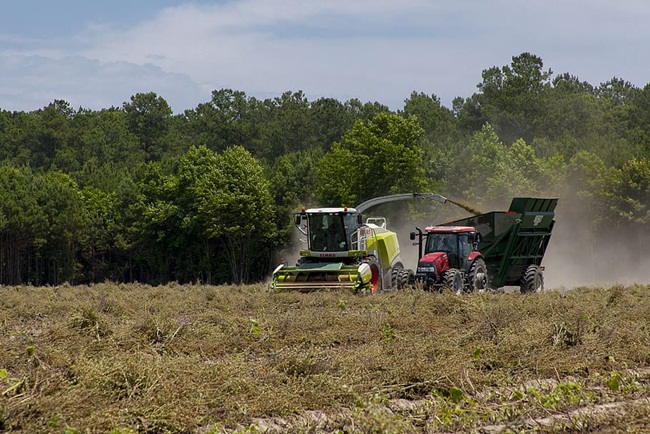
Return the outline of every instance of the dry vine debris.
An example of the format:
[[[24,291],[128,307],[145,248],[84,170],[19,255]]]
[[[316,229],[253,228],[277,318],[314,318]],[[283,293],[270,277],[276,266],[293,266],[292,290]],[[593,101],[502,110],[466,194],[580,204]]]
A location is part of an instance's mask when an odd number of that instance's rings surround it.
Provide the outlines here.
[[[257,432],[279,430],[294,432],[502,432],[574,430],[647,432],[650,353],[650,286],[636,285],[523,294],[486,293],[462,295],[431,293],[415,288],[367,298],[333,290],[315,294],[269,293],[264,285],[248,286],[169,285],[157,287],[106,283],[92,286],[26,287],[0,287],[0,430],[12,432]]]

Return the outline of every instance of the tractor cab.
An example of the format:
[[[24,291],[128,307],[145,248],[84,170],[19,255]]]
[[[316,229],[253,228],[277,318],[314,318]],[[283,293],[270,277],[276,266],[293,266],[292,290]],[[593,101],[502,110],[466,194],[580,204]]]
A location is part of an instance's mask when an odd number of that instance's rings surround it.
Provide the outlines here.
[[[410,236],[411,240],[418,240],[414,245],[419,245],[419,258],[416,279],[423,282],[426,287],[430,287],[444,284],[445,273],[451,270],[458,270],[462,278],[474,259],[481,254],[476,250],[479,237],[474,227],[464,226],[431,226],[422,231],[419,227],[416,232],[411,232]]]
[[[466,265],[466,261],[474,246],[476,232],[473,227],[466,227],[452,226],[448,227],[442,226],[436,226],[425,228],[426,240],[423,253],[420,257],[432,253],[445,253],[448,257],[450,267],[461,269]]]

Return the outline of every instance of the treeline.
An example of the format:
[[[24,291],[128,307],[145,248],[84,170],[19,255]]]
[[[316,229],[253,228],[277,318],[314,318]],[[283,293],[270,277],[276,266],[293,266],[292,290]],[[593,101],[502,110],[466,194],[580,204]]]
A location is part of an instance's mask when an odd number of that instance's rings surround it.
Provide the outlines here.
[[[575,205],[575,217],[595,231],[614,228],[636,232],[640,242],[649,242],[650,209],[650,84],[641,89],[617,77],[595,87],[569,74],[554,75],[536,55],[526,53],[513,57],[511,65],[485,69],[476,93],[467,98],[456,98],[451,109],[443,106],[435,95],[413,92],[396,113],[381,104],[323,98],[310,102],[302,92],[290,92],[263,101],[231,89],[214,90],[210,101],[175,116],[164,98],[152,93],[136,94],[121,106],[101,110],[75,109],[60,99],[34,112],[0,112],[0,284],[55,284],[105,281],[244,283],[266,279],[279,251],[289,244],[290,213],[303,205],[354,205],[374,196],[413,191],[434,191],[477,206],[507,202],[515,195],[554,195]]]

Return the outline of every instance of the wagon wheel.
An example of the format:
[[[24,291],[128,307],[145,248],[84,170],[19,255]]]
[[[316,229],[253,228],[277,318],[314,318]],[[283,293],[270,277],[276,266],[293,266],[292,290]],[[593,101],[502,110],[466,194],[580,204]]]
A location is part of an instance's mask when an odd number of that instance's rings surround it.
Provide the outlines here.
[[[541,267],[537,265],[529,265],[523,270],[520,283],[520,289],[521,293],[536,292],[540,292],[544,290],[543,273]]]

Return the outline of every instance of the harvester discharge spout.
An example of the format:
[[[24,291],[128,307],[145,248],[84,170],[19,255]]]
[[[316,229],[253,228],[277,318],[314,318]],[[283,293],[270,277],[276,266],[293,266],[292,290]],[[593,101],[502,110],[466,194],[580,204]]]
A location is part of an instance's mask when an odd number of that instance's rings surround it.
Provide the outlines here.
[[[446,203],[448,199],[445,197],[438,194],[432,193],[407,193],[403,194],[398,194],[385,196],[374,198],[364,202],[356,207],[356,210],[361,213],[368,209],[372,207],[380,204],[389,202],[413,199],[415,198],[432,200],[437,201],[441,203]]]

